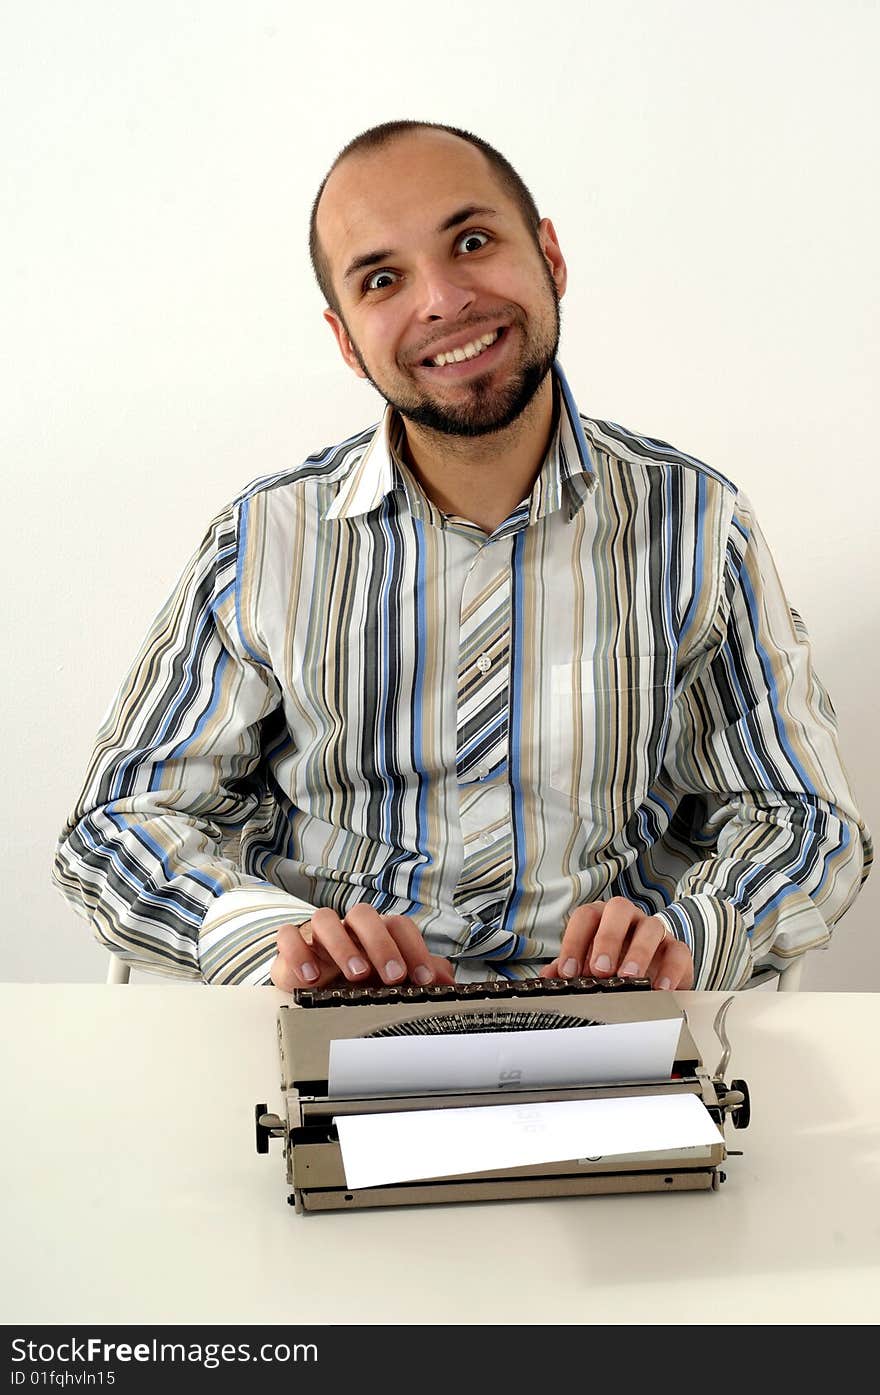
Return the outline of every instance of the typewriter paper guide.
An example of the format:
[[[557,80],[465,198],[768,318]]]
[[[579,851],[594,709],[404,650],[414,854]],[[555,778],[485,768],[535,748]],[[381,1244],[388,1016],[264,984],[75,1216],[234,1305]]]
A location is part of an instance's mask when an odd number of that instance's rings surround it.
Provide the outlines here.
[[[328,1094],[330,1098],[384,1096],[463,1091],[543,1088],[669,1080],[682,1024],[680,1016],[660,1020],[583,1026],[560,1031],[538,1030],[485,1032],[462,1034],[339,1039],[330,1042]]]
[[[341,1116],[336,1119],[347,1185],[353,1189],[574,1159],[618,1158],[644,1151],[696,1149],[723,1142],[723,1136],[698,1097],[690,1093],[553,1102]]]

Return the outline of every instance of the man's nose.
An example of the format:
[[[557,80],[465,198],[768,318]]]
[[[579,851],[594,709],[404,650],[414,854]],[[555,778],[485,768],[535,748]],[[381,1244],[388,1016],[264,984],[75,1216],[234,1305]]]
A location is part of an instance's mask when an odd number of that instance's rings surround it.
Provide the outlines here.
[[[456,319],[468,308],[475,298],[476,292],[464,279],[459,280],[451,276],[448,271],[440,268],[431,268],[424,270],[421,277],[420,294],[420,317],[425,320],[448,319]]]

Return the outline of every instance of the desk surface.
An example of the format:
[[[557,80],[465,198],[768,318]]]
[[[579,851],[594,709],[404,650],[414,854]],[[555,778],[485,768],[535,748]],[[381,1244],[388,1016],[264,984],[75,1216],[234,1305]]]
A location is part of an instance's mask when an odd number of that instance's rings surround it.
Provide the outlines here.
[[[633,1324],[875,1322],[880,1318],[880,1000],[871,994],[739,994],[728,1015],[732,1054],[728,1075],[749,1080],[753,1121],[746,1131],[728,1133],[728,1145],[745,1151],[727,1163],[728,1181],[719,1192],[519,1201],[302,1215],[289,1208],[280,1143],[262,1157],[254,1149],[253,1105],[281,1106],[274,1015],[286,996],[273,989],[174,986],[0,985],[0,1024],[4,1059],[2,1184],[5,1261],[0,1276],[0,1309],[5,1323],[495,1323]],[[721,1056],[710,1025],[724,994],[678,994],[709,1067]]]

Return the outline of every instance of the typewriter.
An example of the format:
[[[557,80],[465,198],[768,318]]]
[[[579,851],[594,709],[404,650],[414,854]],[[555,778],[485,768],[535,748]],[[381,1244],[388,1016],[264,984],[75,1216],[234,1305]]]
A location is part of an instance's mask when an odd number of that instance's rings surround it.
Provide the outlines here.
[[[268,1113],[265,1102],[255,1105],[256,1151],[267,1154],[271,1138],[283,1139],[290,1203],[299,1212],[432,1203],[611,1193],[716,1190],[726,1178],[721,1166],[728,1155],[724,1139],[725,1123],[743,1129],[749,1122],[749,1092],[744,1080],[723,1083],[730,1051],[723,1023],[732,998],[726,1000],[715,1019],[715,1030],[724,1053],[714,1073],[705,1068],[682,1011],[671,994],[652,992],[649,979],[585,978],[501,980],[448,986],[345,987],[294,991],[292,1004],[280,1008],[277,1020],[284,1116]],[[358,1188],[348,1186],[336,1121],[345,1116],[486,1105],[535,1104],[556,1100],[614,1099],[658,1094],[689,1093],[697,1096],[719,1130],[717,1141],[700,1147],[541,1163]],[[339,1096],[328,1092],[330,1043],[353,1038],[520,1031],[552,1031],[605,1024],[651,1022],[673,1018],[681,1023],[670,1079],[522,1089],[515,1086],[481,1091]]]

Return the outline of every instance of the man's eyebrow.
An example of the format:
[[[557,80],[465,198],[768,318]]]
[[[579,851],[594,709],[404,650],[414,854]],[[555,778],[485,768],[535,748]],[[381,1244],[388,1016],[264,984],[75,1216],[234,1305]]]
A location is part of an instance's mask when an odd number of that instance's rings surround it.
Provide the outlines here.
[[[471,204],[458,210],[440,223],[436,229],[437,235],[446,232],[477,216],[498,216],[496,209],[486,206]],[[347,282],[358,272],[395,257],[395,249],[383,248],[363,254],[352,260],[345,272],[343,282]]]
[[[349,281],[357,272],[383,261],[391,259],[394,255],[393,249],[380,249],[356,257],[348,266],[343,279],[344,283]]]
[[[461,209],[442,222],[437,229],[438,234],[445,232],[477,216],[497,216],[497,211],[491,207],[471,204]]]

